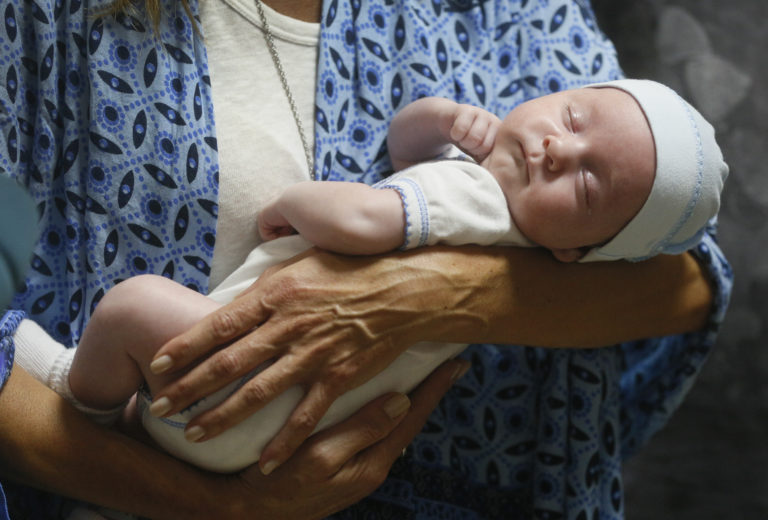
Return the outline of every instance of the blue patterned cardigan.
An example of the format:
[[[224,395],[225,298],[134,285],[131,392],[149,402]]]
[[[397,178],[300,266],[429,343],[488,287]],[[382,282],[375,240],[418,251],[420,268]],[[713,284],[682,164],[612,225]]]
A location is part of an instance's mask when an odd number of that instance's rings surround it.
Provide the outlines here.
[[[142,273],[158,273],[205,293],[215,241],[218,170],[215,129],[205,46],[180,6],[166,0],[159,34],[152,35],[145,21],[128,15],[102,20],[87,14],[102,3],[85,0],[4,0],[0,45],[0,171],[23,182],[39,206],[41,234],[23,290],[0,322],[0,382],[7,378],[13,353],[12,335],[22,316],[32,318],[63,344],[75,346],[92,311],[105,292],[121,280]],[[661,428],[689,390],[713,345],[730,296],[732,275],[711,230],[693,252],[710,275],[716,295],[707,328],[696,333],[589,350],[476,345],[466,351],[473,369],[444,399],[410,449],[410,456],[396,464],[387,482],[369,498],[336,516],[340,518],[517,518],[618,519],[623,517],[621,461]],[[388,121],[406,102],[427,94],[480,105],[502,115],[524,100],[559,90],[622,77],[613,46],[598,29],[588,0],[426,0],[347,1],[329,0],[324,4],[316,102],[316,160],[323,179],[374,183],[390,170],[384,143]],[[50,505],[36,510],[36,518],[55,518],[62,511]],[[25,491],[15,487],[7,496],[23,511]]]

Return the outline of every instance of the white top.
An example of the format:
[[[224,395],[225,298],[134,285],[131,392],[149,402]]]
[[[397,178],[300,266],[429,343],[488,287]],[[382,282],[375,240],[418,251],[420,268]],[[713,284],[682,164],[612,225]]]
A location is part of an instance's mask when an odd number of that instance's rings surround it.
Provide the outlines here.
[[[215,287],[243,261],[254,247],[261,242],[257,225],[257,215],[262,206],[289,184],[309,179],[308,167],[298,131],[276,69],[266,45],[259,16],[253,0],[208,0],[200,3],[202,27],[208,53],[218,144],[220,171],[219,208],[216,240],[209,288]],[[309,145],[313,147],[314,106],[318,47],[321,25],[301,21],[285,16],[264,5],[264,10],[274,37],[277,50],[298,109]]]
[[[403,170],[376,184],[375,187],[396,189],[401,197],[406,218],[406,231],[403,249],[439,244],[452,245],[476,244],[481,245],[510,245],[531,247],[535,245],[522,235],[513,221],[504,195],[498,183],[488,170],[476,163],[468,160],[436,160],[419,164]]]

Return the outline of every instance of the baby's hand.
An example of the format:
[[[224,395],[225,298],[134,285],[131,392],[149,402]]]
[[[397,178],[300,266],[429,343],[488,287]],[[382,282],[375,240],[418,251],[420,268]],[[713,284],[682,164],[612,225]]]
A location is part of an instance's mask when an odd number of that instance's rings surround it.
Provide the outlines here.
[[[268,241],[284,236],[295,234],[296,230],[292,227],[288,221],[277,208],[277,199],[272,199],[261,211],[258,216],[258,226],[260,235],[263,240]]]
[[[466,104],[459,104],[456,109],[453,125],[450,130],[450,137],[453,143],[466,153],[473,157],[478,162],[482,161],[490,152],[493,146],[498,128],[502,121],[498,117],[484,109]]]

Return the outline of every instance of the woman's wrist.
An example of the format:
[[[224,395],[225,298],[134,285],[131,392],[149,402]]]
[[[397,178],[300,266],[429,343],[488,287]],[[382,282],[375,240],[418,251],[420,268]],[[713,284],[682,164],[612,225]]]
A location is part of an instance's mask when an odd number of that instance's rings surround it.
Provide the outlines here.
[[[394,334],[399,335],[392,339],[399,344],[410,345],[420,341],[479,342],[490,336],[492,328],[494,300],[494,291],[486,288],[497,273],[504,271],[504,257],[496,255],[475,255],[470,249],[438,246],[411,250],[393,259],[398,265],[399,272],[408,277],[408,282],[402,285],[410,293],[402,299],[410,302],[412,315],[408,320],[409,327],[395,329]],[[474,272],[467,267],[473,256],[483,264],[483,272]]]

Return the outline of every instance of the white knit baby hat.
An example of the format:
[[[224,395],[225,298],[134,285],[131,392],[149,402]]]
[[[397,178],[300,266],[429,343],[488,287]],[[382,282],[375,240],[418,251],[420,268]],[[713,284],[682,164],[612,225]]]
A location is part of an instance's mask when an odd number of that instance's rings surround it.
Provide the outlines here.
[[[632,95],[644,112],[652,133],[656,151],[656,172],[650,195],[638,213],[614,238],[604,245],[590,250],[580,261],[591,261],[625,259],[632,261],[639,261],[660,253],[679,254],[696,245],[702,237],[707,222],[716,215],[719,209],[721,191],[729,170],[716,141],[713,127],[689,104],[671,88],[651,80],[624,79],[587,86],[618,88]]]

